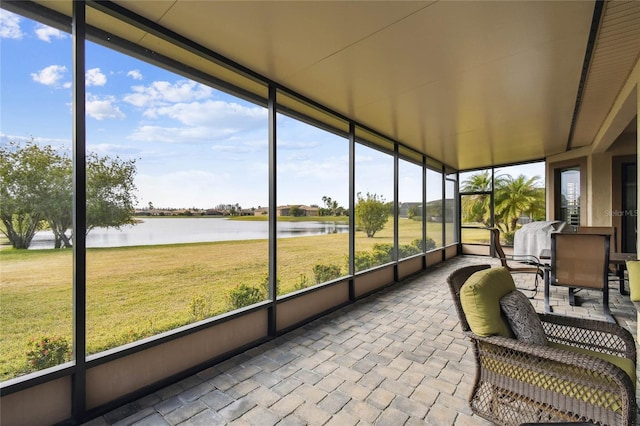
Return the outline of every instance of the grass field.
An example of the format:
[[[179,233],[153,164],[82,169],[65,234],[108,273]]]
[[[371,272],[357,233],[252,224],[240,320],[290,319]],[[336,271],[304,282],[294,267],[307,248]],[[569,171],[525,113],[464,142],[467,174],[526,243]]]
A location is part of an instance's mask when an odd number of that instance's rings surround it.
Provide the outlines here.
[[[94,249],[87,249],[87,352],[95,353],[195,321],[194,306],[209,316],[227,311],[226,296],[228,290],[241,283],[258,286],[267,272],[268,240],[241,241]],[[71,343],[72,329],[72,250],[24,250],[2,249],[0,253],[1,282],[0,291],[2,333],[0,333],[0,380],[5,380],[26,371],[26,352],[29,339],[44,336],[63,336]],[[313,266],[318,263],[339,265],[347,273],[348,233],[279,239],[277,247],[278,275],[282,293],[291,292],[303,273],[311,280]],[[393,226],[389,224],[373,238],[368,238],[361,232],[356,232],[356,251],[368,251],[377,243],[393,243]],[[399,226],[401,244],[406,244],[421,236],[420,222],[403,219]],[[429,224],[428,235],[441,236],[441,224]],[[193,305],[196,300],[202,301],[201,305]]]

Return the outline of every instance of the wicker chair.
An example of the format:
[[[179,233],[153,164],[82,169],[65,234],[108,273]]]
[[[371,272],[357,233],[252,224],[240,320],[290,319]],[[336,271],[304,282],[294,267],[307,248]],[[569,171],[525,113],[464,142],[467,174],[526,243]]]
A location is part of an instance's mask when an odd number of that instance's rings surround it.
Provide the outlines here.
[[[602,425],[636,425],[636,412],[635,384],[627,373],[612,363],[584,352],[604,353],[603,357],[621,357],[635,371],[636,353],[635,342],[631,333],[617,325],[602,321],[539,314],[550,346],[539,345],[499,336],[481,337],[472,333],[460,300],[460,288],[473,273],[490,267],[490,265],[473,265],[456,270],[447,279],[464,334],[471,340],[476,366],[476,375],[469,401],[472,412],[498,425],[519,425],[524,423],[569,422],[589,422]],[[577,348],[577,352],[558,348],[560,344]]]

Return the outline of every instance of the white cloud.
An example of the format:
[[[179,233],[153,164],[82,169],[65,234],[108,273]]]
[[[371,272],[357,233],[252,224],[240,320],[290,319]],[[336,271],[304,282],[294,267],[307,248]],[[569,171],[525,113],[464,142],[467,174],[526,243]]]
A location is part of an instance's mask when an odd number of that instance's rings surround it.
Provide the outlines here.
[[[111,96],[101,98],[89,95],[86,104],[86,114],[98,120],[108,119],[110,118],[121,119],[125,117],[125,116],[115,104],[115,98]]]
[[[214,135],[211,130],[205,127],[165,127],[159,126],[145,125],[138,128],[128,138],[138,141],[160,142],[169,143],[182,143],[199,142],[203,140],[210,140],[215,137],[224,137],[220,134]]]
[[[180,103],[170,106],[150,109],[145,112],[144,116],[149,119],[159,119],[160,124],[147,124],[140,127],[129,137],[133,140],[146,141],[159,141],[169,143],[194,143],[228,141],[234,141],[239,144],[251,137],[254,141],[260,139],[260,129],[264,128],[264,141],[267,137],[266,126],[267,113],[265,109],[258,107],[248,107],[233,103],[212,100],[204,102]],[[162,117],[173,119],[182,125],[169,126],[162,122]],[[240,140],[237,135],[243,135]],[[256,132],[250,136],[249,132]]]
[[[228,129],[232,133],[239,129],[246,128],[248,123],[254,123],[253,128],[256,123],[260,123],[266,126],[267,110],[260,107],[251,107],[243,106],[238,104],[221,101],[208,100],[204,102],[178,103],[174,105],[147,110],[145,116],[152,117],[165,116],[177,120],[185,125],[194,126],[203,126]]]
[[[60,150],[66,150],[70,149],[72,144],[71,139],[66,139],[45,137],[33,135],[26,136],[22,135],[11,135],[1,132],[0,133],[0,144],[6,144],[10,142],[24,143],[33,141],[37,144],[42,145],[48,145]]]
[[[58,39],[63,39],[67,37],[65,33],[57,29],[41,24],[39,24],[35,31],[37,38],[43,41],[50,43],[53,38]]]
[[[99,68],[95,68],[87,70],[85,80],[87,86],[104,86],[107,81],[106,75],[101,72]]]
[[[196,100],[206,99],[212,95],[213,89],[193,81],[184,81],[179,81],[174,84],[164,81],[156,81],[147,86],[136,86],[132,87],[133,93],[125,96],[124,100],[133,105],[139,107],[150,107],[167,105],[171,103],[182,102],[188,102]]]
[[[212,148],[214,151],[222,153],[239,154],[244,154],[253,152],[255,150],[250,147],[246,145],[242,144],[243,145],[214,145]]]
[[[141,151],[136,147],[124,145],[107,143],[88,144],[88,150],[102,155],[106,155],[114,157],[117,156],[129,158],[135,158],[140,157]]]
[[[135,80],[142,80],[143,78],[142,74],[139,70],[135,69],[137,70],[132,70],[128,72],[127,71],[127,75]]]
[[[17,15],[7,11],[3,9],[0,9],[0,38],[15,39],[21,39],[24,35],[20,27],[20,17]]]
[[[279,140],[277,143],[277,148],[284,150],[304,150],[313,148],[323,145],[318,141],[286,141]]]
[[[59,65],[51,65],[35,73],[30,73],[33,80],[39,83],[49,86],[57,86],[63,77],[67,70],[65,66]]]

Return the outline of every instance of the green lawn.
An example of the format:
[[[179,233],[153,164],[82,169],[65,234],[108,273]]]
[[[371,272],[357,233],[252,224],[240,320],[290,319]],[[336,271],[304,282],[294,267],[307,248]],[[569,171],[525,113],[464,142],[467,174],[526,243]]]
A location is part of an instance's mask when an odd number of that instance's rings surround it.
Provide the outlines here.
[[[224,242],[94,249],[87,249],[87,337],[88,353],[95,353],[194,321],[194,301],[201,300],[200,310],[212,315],[227,311],[226,296],[228,290],[242,283],[258,286],[267,272],[268,252],[267,240]],[[5,380],[25,371],[28,339],[44,336],[62,336],[72,341],[72,250],[24,250],[2,249],[0,253],[1,280],[0,291],[2,333],[0,333],[0,380]],[[347,273],[348,233],[278,239],[278,276],[282,293],[293,291],[302,274],[311,279],[313,266],[318,263],[339,265]],[[356,251],[368,251],[377,243],[393,243],[393,226],[389,224],[373,238],[368,238],[361,232],[356,232]],[[400,244],[406,244],[421,236],[420,222],[405,220],[400,225]],[[429,224],[428,235],[441,236],[441,224]]]

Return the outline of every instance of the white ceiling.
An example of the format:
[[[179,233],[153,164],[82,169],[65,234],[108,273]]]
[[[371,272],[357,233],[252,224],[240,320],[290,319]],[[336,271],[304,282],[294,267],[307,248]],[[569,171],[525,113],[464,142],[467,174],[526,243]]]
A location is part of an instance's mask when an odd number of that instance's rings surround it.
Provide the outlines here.
[[[117,0],[117,4],[364,125],[451,166],[464,169],[541,159],[574,147],[590,145],[640,52],[640,1],[606,3],[593,58],[594,75],[587,79],[582,103],[570,142],[571,127],[595,3],[588,1],[264,1]],[[141,45],[162,47],[155,34],[130,30],[126,37]]]

